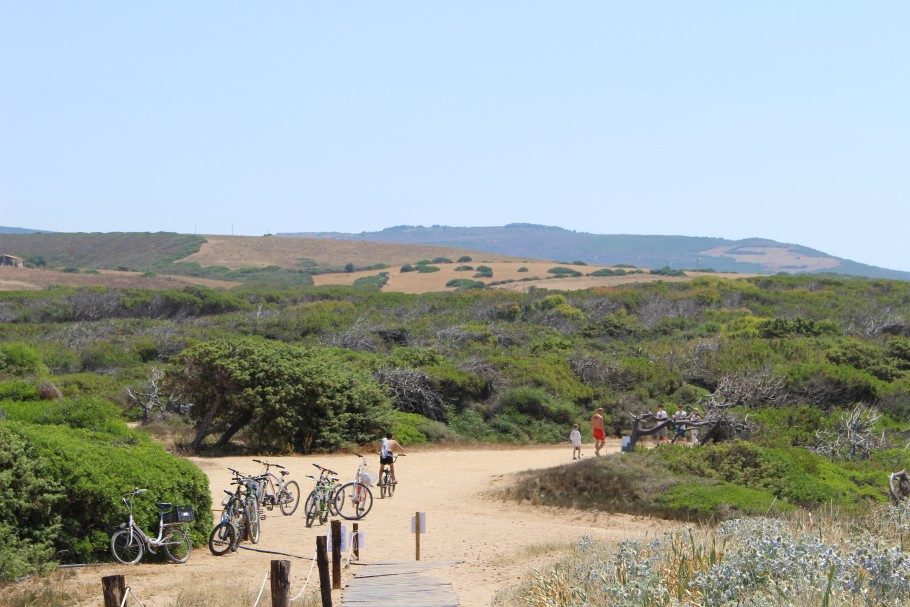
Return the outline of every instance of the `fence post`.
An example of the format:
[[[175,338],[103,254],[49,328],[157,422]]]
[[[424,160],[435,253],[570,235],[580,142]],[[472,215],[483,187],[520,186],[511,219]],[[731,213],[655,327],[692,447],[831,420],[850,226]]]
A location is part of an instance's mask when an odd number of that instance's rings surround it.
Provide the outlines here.
[[[333,589],[341,589],[341,547],[342,539],[341,524],[340,520],[331,520],[332,547],[332,571]]]
[[[355,559],[359,562],[359,528],[358,523],[352,523],[352,551]]]
[[[126,592],[125,576],[119,574],[102,577],[103,596],[104,602],[104,607],[120,607]]]
[[[289,593],[290,587],[290,568],[291,564],[289,560],[271,560],[270,580],[272,601],[272,607],[290,607]]]
[[[327,536],[318,536],[316,539],[316,555],[320,581],[320,590],[322,602],[322,607],[332,607],[331,586],[329,575],[329,566],[327,554]]]
[[[420,562],[420,534],[421,530],[420,525],[420,512],[415,512],[415,546],[416,560]]]

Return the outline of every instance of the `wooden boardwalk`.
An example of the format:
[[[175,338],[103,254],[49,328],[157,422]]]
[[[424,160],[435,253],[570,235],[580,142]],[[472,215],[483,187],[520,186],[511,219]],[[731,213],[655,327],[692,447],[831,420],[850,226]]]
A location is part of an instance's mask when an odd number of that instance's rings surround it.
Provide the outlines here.
[[[342,591],[342,607],[459,607],[459,601],[450,583],[426,574],[426,572],[456,564],[451,562],[384,562],[352,567],[355,576]]]

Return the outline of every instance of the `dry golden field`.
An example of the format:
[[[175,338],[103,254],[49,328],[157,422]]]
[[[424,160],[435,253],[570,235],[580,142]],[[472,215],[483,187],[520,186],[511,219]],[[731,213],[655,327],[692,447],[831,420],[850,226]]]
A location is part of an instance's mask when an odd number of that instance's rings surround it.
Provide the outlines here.
[[[48,269],[32,268],[0,267],[0,291],[25,290],[37,290],[52,286],[70,286],[74,287],[99,286],[118,288],[146,288],[155,289],[176,288],[188,285],[198,285],[216,288],[228,288],[238,285],[234,282],[211,279],[172,275],[144,276],[140,273],[103,270],[98,274],[68,273]]]
[[[402,274],[398,266],[381,271],[389,271],[389,281],[382,290],[409,293],[419,293],[454,290],[445,286],[451,279],[467,279],[478,280],[487,284],[504,280],[520,281],[492,286],[509,290],[524,291],[532,287],[566,290],[578,290],[596,287],[605,287],[644,282],[665,281],[670,282],[685,281],[698,276],[712,276],[726,278],[741,278],[748,275],[735,274],[687,272],[687,277],[672,277],[647,274],[633,274],[622,276],[548,278],[548,270],[557,266],[571,268],[584,274],[594,271],[604,266],[585,266],[536,261],[532,262],[500,262],[457,264],[434,264],[440,271],[430,273],[408,272]],[[349,273],[332,273],[313,276],[316,285],[351,285],[358,278],[378,275],[378,270]],[[462,265],[472,266],[485,265],[493,270],[493,278],[474,279],[475,270],[455,271]],[[526,267],[528,272],[517,272],[520,267]]]
[[[466,254],[476,260],[499,261],[521,261],[517,258],[490,253],[483,253],[442,246],[381,243],[363,241],[286,237],[206,236],[207,241],[198,252],[180,260],[198,263],[203,266],[223,266],[234,269],[239,268],[274,266],[285,268],[298,268],[307,259],[320,265],[342,267],[348,263],[365,266],[381,263],[397,266],[425,259],[444,257],[454,260]]]

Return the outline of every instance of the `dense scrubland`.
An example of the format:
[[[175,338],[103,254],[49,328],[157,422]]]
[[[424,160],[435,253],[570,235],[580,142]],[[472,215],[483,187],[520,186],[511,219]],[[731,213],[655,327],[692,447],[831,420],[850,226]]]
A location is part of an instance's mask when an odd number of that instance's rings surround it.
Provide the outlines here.
[[[887,473],[907,466],[910,412],[910,283],[825,276],[777,276],[734,280],[700,278],[684,283],[655,283],[563,293],[535,289],[527,293],[481,290],[415,295],[380,292],[372,282],[353,287],[240,287],[225,292],[196,287],[165,291],[53,288],[41,292],[0,292],[0,459],[6,472],[0,473],[0,577],[11,580],[53,562],[104,558],[107,525],[118,520],[119,494],[137,485],[153,485],[162,498],[192,505],[200,512],[194,531],[200,539],[209,520],[210,504],[204,475],[149,437],[161,439],[170,450],[278,452],[332,450],[369,441],[389,427],[405,445],[452,441],[552,442],[564,440],[573,422],[585,424],[596,405],[606,408],[608,426],[627,433],[629,414],[653,410],[658,404],[699,406],[710,399],[730,404],[753,431],[737,439],[698,447],[669,446],[573,465],[555,473],[527,474],[512,491],[512,497],[533,502],[707,520],[751,514],[790,514],[827,505],[854,512],[887,502]],[[868,404],[874,448],[857,457],[829,445],[857,402]],[[140,514],[150,527],[154,505],[148,503]],[[148,422],[130,430],[126,421]]]

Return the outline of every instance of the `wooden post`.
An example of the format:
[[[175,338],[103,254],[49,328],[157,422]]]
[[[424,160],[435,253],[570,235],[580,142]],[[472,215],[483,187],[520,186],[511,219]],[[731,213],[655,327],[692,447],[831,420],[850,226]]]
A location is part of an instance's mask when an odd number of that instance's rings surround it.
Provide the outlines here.
[[[316,538],[317,566],[319,572],[320,586],[320,590],[322,602],[322,607],[332,607],[331,585],[329,573],[329,566],[327,554],[327,536],[319,536]]]
[[[120,607],[126,592],[126,587],[124,575],[111,575],[102,577],[103,596],[104,602],[104,607]]]
[[[359,526],[356,522],[352,524],[352,551],[355,559],[359,561]]]
[[[289,593],[290,589],[290,568],[291,564],[289,560],[271,560],[270,580],[272,601],[272,607],[290,607]]]
[[[416,560],[420,562],[420,535],[421,531],[420,522],[420,512],[415,512],[415,546]]]
[[[333,589],[341,589],[341,549],[342,537],[341,524],[340,520],[331,520],[332,546],[332,573]]]

